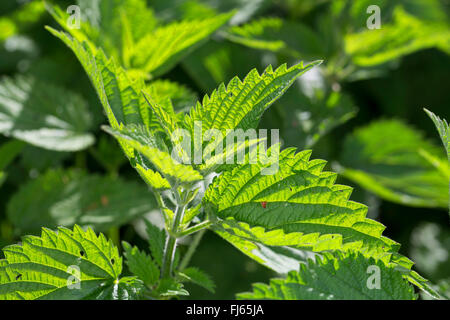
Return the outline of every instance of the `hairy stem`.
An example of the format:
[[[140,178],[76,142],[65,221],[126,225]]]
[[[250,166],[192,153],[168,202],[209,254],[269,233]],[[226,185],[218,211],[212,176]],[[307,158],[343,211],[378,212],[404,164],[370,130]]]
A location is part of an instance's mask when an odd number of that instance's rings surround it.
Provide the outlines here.
[[[169,278],[172,274],[173,265],[177,244],[178,236],[176,236],[180,224],[183,218],[186,206],[186,202],[182,201],[180,196],[177,190],[175,190],[176,197],[177,201],[177,205],[174,214],[174,218],[173,223],[170,229],[171,232],[168,232],[168,236],[165,244],[161,276],[163,278]]]

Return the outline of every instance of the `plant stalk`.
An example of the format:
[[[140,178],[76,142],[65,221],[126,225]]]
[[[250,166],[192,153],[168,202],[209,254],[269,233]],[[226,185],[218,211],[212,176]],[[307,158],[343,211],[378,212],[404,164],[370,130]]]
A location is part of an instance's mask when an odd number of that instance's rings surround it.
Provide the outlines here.
[[[177,234],[179,226],[183,218],[186,206],[186,204],[181,199],[176,190],[177,200],[178,203],[175,210],[173,223],[171,227],[172,232],[168,232],[168,236],[165,245],[162,266],[161,278],[169,278],[172,274],[173,270],[173,265],[177,244],[178,238]]]

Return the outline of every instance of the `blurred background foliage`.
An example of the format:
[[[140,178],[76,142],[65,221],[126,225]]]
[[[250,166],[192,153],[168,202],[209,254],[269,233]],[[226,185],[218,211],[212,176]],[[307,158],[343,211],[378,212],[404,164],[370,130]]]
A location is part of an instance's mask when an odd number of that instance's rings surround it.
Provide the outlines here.
[[[424,106],[443,118],[450,119],[449,77],[450,73],[450,0],[229,0],[147,0],[147,10],[138,9],[144,1],[128,0],[148,22],[139,29],[142,37],[156,26],[184,19],[207,19],[235,9],[229,23],[199,45],[169,70],[162,70],[148,91],[156,96],[170,94],[177,110],[185,111],[200,97],[237,75],[243,78],[253,67],[261,71],[267,66],[323,59],[324,63],[303,76],[263,117],[260,128],[279,128],[283,145],[313,150],[313,157],[329,160],[328,168],[341,172],[338,182],[355,187],[352,199],[370,205],[369,216],[387,226],[385,235],[402,244],[401,253],[414,259],[418,271],[448,290],[450,275],[450,235],[448,199],[449,165],[433,123],[423,111]],[[1,0],[0,5],[0,123],[0,234],[0,247],[16,242],[23,233],[36,234],[40,227],[78,224],[92,226],[117,241],[124,240],[145,247],[143,215],[158,223],[153,198],[113,140],[98,128],[106,121],[94,90],[77,60],[64,45],[44,29],[45,25],[58,26],[41,1]],[[186,285],[192,299],[231,299],[235,293],[248,290],[252,282],[267,282],[273,273],[245,256],[211,232],[206,232],[191,263],[208,272],[217,284],[216,293],[212,294],[200,288]],[[106,51],[130,68],[140,60],[128,60],[126,51],[116,51],[117,29],[122,27],[118,17],[108,17],[98,9],[100,0],[78,0],[83,18],[99,28],[98,39]],[[381,30],[369,30],[365,24],[371,14],[366,11],[371,4],[381,8]],[[51,1],[66,9],[74,1]]]

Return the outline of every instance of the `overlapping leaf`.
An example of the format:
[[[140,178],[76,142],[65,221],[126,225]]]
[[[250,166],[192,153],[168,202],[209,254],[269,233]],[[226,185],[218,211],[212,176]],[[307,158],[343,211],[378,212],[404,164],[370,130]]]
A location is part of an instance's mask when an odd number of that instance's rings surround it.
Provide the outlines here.
[[[117,248],[101,234],[97,236],[90,228],[84,231],[76,225],[72,230],[60,227],[56,232],[48,229],[42,229],[41,237],[31,236],[23,236],[21,245],[12,245],[2,249],[6,259],[0,260],[0,299],[48,299],[130,299],[135,298],[139,291],[139,281],[125,278],[119,279],[122,269],[122,259],[119,255]]]
[[[95,139],[88,131],[92,124],[92,120],[85,101],[78,95],[55,85],[41,82],[37,79],[19,76],[13,79],[5,78],[0,82],[0,133],[25,141],[36,146],[51,150],[62,151],[77,151],[88,147],[93,144]]]
[[[91,18],[91,23],[84,22],[80,29],[69,28],[66,23],[68,15],[57,7],[48,7],[49,11],[62,27],[79,41],[86,41],[93,47],[101,47],[105,49],[108,55],[116,58],[126,68],[132,70],[137,74],[144,75],[158,76],[172,68],[179,60],[187,54],[197,45],[207,38],[231,18],[232,13],[218,15],[205,19],[187,20],[157,27],[157,22],[151,10],[146,8],[145,1],[139,0],[117,0],[113,1],[100,1],[98,17]],[[100,21],[97,26],[92,24],[92,20]]]
[[[161,150],[151,145],[146,141],[134,129],[127,127],[119,131],[120,130],[105,129],[110,133],[117,138],[122,140],[126,140],[128,145],[144,155],[155,167],[160,173],[161,171],[163,177],[169,181],[172,186],[177,184],[192,183],[203,179],[202,175],[197,171],[192,168],[192,166],[180,163],[175,160],[170,153]]]
[[[397,243],[383,236],[384,226],[377,222],[366,218],[367,207],[363,205],[349,200],[352,188],[334,184],[337,177],[336,173],[321,171],[327,162],[320,160],[308,161],[311,153],[307,151],[296,153],[295,149],[290,148],[282,151],[279,157],[279,169],[273,175],[262,175],[262,169],[266,168],[262,163],[240,165],[216,178],[205,194],[204,204],[209,212],[219,217],[221,221],[216,228],[221,233],[226,232],[239,238],[269,246],[290,246],[317,252],[332,250],[359,250],[369,256],[384,257],[388,262],[390,253],[396,252],[399,246]]]
[[[283,279],[272,279],[269,285],[258,283],[253,285],[253,292],[237,294],[238,299],[264,299],[287,300],[402,300],[413,300],[417,298],[412,287],[394,267],[385,265],[383,262],[372,258],[368,259],[358,253],[344,254],[338,253],[334,256],[328,254],[314,262],[310,261],[306,264],[302,264],[299,271],[292,271]]]
[[[285,20],[278,18],[261,18],[261,19],[253,21],[241,26],[236,26],[229,29],[225,36],[230,40],[255,49],[265,50],[287,54],[302,59],[313,59],[324,55],[320,39],[313,31],[306,26],[298,23]]]
[[[162,142],[150,134],[151,129],[158,130],[162,130],[159,123],[154,118],[152,113],[141,92],[145,87],[143,79],[131,80],[127,73],[111,59],[107,59],[102,50],[94,52],[86,45],[81,44],[78,40],[71,38],[67,34],[48,28],[49,31],[64,42],[75,54],[87,73],[99,97],[110,124],[113,129],[118,130],[124,125],[130,125],[139,126],[145,132],[146,140],[151,139],[154,146],[161,146]],[[125,153],[143,179],[147,183],[154,189],[165,189],[169,187],[168,181],[162,178],[160,174],[147,166],[131,146],[127,145],[127,142],[123,139],[119,141]]]
[[[411,206],[432,207],[441,207],[446,208],[448,204],[448,184],[450,173],[448,162],[441,154],[441,150],[425,139],[422,134],[411,127],[398,120],[381,120],[359,129],[345,140],[341,161],[343,175],[383,198],[392,201]]]
[[[445,119],[441,119],[429,110],[425,109],[425,110],[430,117],[434,123],[438,131],[445,149],[446,150],[449,163],[449,168],[450,166],[450,129],[449,125]],[[449,185],[449,213],[450,211],[450,183]],[[450,181],[450,176],[449,179]]]
[[[58,226],[71,226],[75,223],[84,226],[91,226],[100,231],[124,224],[147,213],[156,207],[155,201],[152,195],[144,186],[128,181],[95,175],[88,175],[74,171],[52,170],[39,177],[25,184],[12,196],[7,208],[8,217],[15,227],[16,232],[34,232],[45,226],[52,228]]]
[[[379,29],[364,31],[360,33],[346,35],[345,48],[347,53],[351,55],[354,63],[361,66],[371,66],[384,63],[419,50],[435,47],[440,49],[449,54],[450,54],[450,31],[445,23],[437,22],[422,21],[406,13],[402,8],[398,7],[394,12],[394,22],[391,24],[384,25]]]

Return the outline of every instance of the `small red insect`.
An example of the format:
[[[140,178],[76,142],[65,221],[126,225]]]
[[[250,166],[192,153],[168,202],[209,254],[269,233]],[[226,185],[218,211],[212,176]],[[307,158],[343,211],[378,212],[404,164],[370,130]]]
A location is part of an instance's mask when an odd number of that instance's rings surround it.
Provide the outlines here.
[[[261,202],[262,207],[265,208],[266,208],[267,202],[263,201],[264,202]]]

